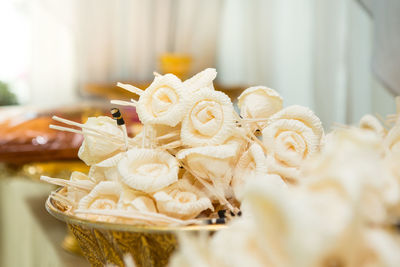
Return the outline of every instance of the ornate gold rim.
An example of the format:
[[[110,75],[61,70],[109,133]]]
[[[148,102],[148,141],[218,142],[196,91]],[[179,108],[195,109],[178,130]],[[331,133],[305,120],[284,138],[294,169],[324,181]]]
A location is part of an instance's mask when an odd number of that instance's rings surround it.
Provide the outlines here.
[[[55,204],[56,200],[49,196],[45,204],[45,208],[50,214],[56,218],[69,224],[79,225],[88,228],[92,228],[110,230],[117,231],[140,232],[146,232],[150,233],[159,232],[167,233],[183,231],[185,232],[202,231],[212,232],[217,231],[223,229],[227,227],[226,225],[203,225],[181,226],[158,226],[140,225],[118,224],[106,222],[100,222],[88,220],[76,217],[77,216],[68,215],[57,208]],[[56,191],[62,191],[63,187]]]

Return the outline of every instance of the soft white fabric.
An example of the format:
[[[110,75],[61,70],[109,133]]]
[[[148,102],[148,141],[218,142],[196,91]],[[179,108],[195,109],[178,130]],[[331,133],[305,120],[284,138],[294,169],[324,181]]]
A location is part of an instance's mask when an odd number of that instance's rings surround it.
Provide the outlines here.
[[[25,9],[12,8],[13,12],[27,19],[22,30],[14,26],[16,36],[27,34],[25,50],[31,52],[31,57],[19,65],[29,66],[21,74],[16,70],[7,77],[22,79],[30,88],[31,104],[54,105],[74,102],[79,98],[78,89],[88,82],[143,81],[152,79],[152,71],[158,70],[158,58],[161,53],[170,51],[191,53],[194,58],[192,72],[216,65],[219,82],[228,85],[243,85],[243,89],[252,85],[263,85],[276,89],[285,100],[284,105],[300,104],[312,108],[327,127],[333,122],[356,122],[366,113],[383,115],[394,112],[394,101],[392,96],[374,80],[371,69],[373,41],[373,22],[357,0],[322,1],[318,0],[252,0],[244,1],[188,0],[184,1],[168,0],[118,0],[114,1],[102,0],[18,0],[25,5]],[[12,70],[10,60],[0,62],[2,69]],[[12,19],[5,16],[3,25],[15,26]],[[0,32],[7,37],[7,27],[0,28]],[[5,4],[0,4],[0,9],[10,11]],[[1,47],[9,47],[5,39]],[[16,46],[23,53],[23,48]]]

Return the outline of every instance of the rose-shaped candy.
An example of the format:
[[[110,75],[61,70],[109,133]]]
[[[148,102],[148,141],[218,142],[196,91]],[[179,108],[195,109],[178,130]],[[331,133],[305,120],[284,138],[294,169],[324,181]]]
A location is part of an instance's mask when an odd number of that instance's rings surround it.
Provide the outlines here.
[[[88,188],[92,188],[96,185],[95,184],[88,176],[83,173],[77,171],[73,171],[70,177],[70,181],[73,181],[79,184],[83,185]],[[89,193],[88,191],[81,188],[71,187],[72,186],[67,186],[67,196],[73,203],[77,203],[85,196]]]
[[[176,157],[184,162],[194,175],[213,183],[213,185],[223,192],[227,196],[231,195],[229,184],[231,180],[234,166],[237,160],[239,148],[239,144],[235,142],[216,146],[207,146],[184,149],[177,153]]]
[[[233,106],[228,96],[222,92],[214,91],[208,88],[203,88],[191,95],[187,102],[187,109],[188,111],[182,123],[181,134],[182,143],[189,146],[220,145],[232,135],[235,128],[234,111]]]
[[[323,130],[320,119],[308,108],[300,106],[290,106],[273,115],[270,119],[270,121],[263,131],[263,140],[264,144],[267,149],[267,159],[269,172],[281,175],[283,178],[292,179],[297,179],[300,165],[302,161],[312,155],[319,150]]]
[[[400,123],[398,123],[392,127],[388,133],[384,141],[384,145],[387,151],[387,152],[392,153],[398,155],[400,155]]]
[[[208,68],[198,73],[189,79],[185,80],[183,83],[186,93],[188,94],[189,92],[192,93],[199,90],[200,89],[206,87],[210,89],[214,90],[213,84],[213,80],[216,78],[217,74],[216,70],[213,68]]]
[[[158,209],[160,212],[172,217],[182,219],[191,219],[195,217],[203,211],[207,209],[214,210],[210,200],[205,196],[198,193],[197,189],[192,186],[187,180],[181,178],[178,182],[163,190],[155,193],[153,196],[156,201]]]
[[[120,198],[118,202],[117,206],[119,209],[128,210],[132,210],[144,212],[157,212],[153,199],[147,195],[139,191],[136,191],[129,188],[124,188],[122,191]]]
[[[202,196],[206,196],[212,201],[216,200],[212,195],[209,190],[206,189],[201,182],[200,182],[188,171],[184,171],[184,172],[181,179],[179,180],[180,182],[176,184],[179,189],[181,190],[185,190],[187,184],[189,184],[192,192],[193,191],[196,195]],[[182,181],[184,180],[185,182]]]
[[[121,186],[118,182],[104,181],[96,185],[89,194],[82,198],[79,202],[78,209],[81,210],[112,210],[117,208],[117,204],[120,197],[121,190]],[[78,215],[87,219],[105,221],[113,222],[117,219],[109,216],[96,215],[92,214],[80,213]]]
[[[275,113],[282,109],[283,101],[281,97],[275,90],[262,86],[256,86],[245,89],[242,93],[238,98],[238,105],[240,109],[240,115],[244,118],[268,118]],[[251,128],[258,128],[257,124],[264,129],[266,122],[258,122],[251,125],[255,126]]]
[[[231,184],[234,191],[235,196],[238,200],[242,199],[243,192],[245,185],[248,180],[253,178],[258,175],[267,174],[267,167],[266,158],[262,149],[260,145],[253,143],[245,153],[243,153],[236,165],[233,176]]]
[[[373,132],[355,128],[350,128],[345,130],[337,130],[332,136],[322,153],[310,160],[303,166],[302,173],[306,178],[303,183],[304,187],[313,192],[336,192],[350,201],[349,205],[355,205],[352,203],[358,203],[359,211],[364,220],[378,224],[384,222],[387,218],[387,208],[398,205],[400,198],[400,189],[398,181],[385,163],[382,155],[381,138]]]
[[[82,198],[79,204],[78,209],[114,209],[120,197],[121,187],[119,183],[110,181],[103,181],[96,185],[88,195]]]
[[[84,128],[83,129],[84,140],[79,150],[78,155],[80,159],[84,161],[88,165],[92,165],[96,163],[100,162],[110,157],[119,152],[123,150],[123,145],[118,145],[109,141],[106,137],[102,138],[86,134],[90,131]],[[85,124],[86,126],[106,132],[122,139],[123,134],[121,129],[117,125],[115,121],[109,117],[103,116],[98,117],[90,117]]]
[[[121,175],[121,179],[123,183],[136,190],[143,191],[147,193],[151,193],[161,189],[177,181],[178,177],[179,164],[175,158],[167,152],[153,149],[135,148],[128,151],[125,157],[121,159],[118,165],[118,169]]]
[[[182,119],[185,113],[184,94],[181,80],[172,74],[168,74],[161,76],[156,76],[153,82],[140,96],[136,110],[140,119],[143,124],[160,124],[167,125],[172,127],[177,125]]]
[[[117,168],[118,163],[122,159],[125,154],[125,152],[121,152],[107,159],[95,164],[91,166],[89,173],[89,177],[93,180],[98,181],[102,181],[106,180],[111,181],[115,181],[119,182],[121,180],[121,176]]]
[[[369,130],[374,132],[379,136],[384,137],[386,133],[386,131],[385,129],[380,122],[375,116],[368,114],[362,117],[359,122],[359,127],[362,129]]]
[[[334,189],[325,192],[305,191],[299,187],[282,190],[278,188],[272,188],[264,179],[263,184],[253,183],[246,193],[247,204],[254,215],[255,228],[257,232],[257,238],[261,245],[260,249],[264,249],[263,255],[271,255],[275,266],[327,266],[331,265],[354,266],[396,266],[400,259],[392,249],[393,244],[398,251],[399,245],[387,232],[376,227],[370,228],[365,225],[360,215],[359,206],[361,202],[351,203],[339,192]],[[377,231],[382,232],[382,236],[370,239],[370,233]]]

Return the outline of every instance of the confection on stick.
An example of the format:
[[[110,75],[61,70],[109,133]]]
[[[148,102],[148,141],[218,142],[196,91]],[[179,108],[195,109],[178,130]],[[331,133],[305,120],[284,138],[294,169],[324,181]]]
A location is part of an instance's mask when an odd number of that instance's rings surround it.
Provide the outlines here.
[[[241,214],[241,204],[244,189],[249,180],[264,179],[273,183],[301,183],[300,170],[303,161],[319,151],[323,134],[321,123],[311,110],[298,106],[283,108],[283,98],[274,90],[263,86],[249,87],[238,97],[240,114],[235,111],[232,101],[227,95],[214,89],[213,82],[217,75],[216,69],[209,68],[182,82],[176,75],[154,73],[154,80],[147,89],[141,89],[129,84],[116,83],[120,87],[132,93],[132,97],[139,96],[137,101],[110,100],[113,105],[134,106],[143,125],[141,132],[135,136],[128,136],[122,112],[117,108],[111,109],[112,118],[103,116],[90,118],[84,124],[53,116],[54,120],[68,126],[49,125],[54,129],[82,134],[85,139],[77,155],[91,168],[88,174],[74,174],[70,180],[42,177],[43,181],[63,186],[66,190],[53,193],[54,197],[65,205],[70,214],[86,219],[119,223],[154,224],[170,224],[225,223],[236,216],[218,216],[217,212],[222,208],[232,214]]]

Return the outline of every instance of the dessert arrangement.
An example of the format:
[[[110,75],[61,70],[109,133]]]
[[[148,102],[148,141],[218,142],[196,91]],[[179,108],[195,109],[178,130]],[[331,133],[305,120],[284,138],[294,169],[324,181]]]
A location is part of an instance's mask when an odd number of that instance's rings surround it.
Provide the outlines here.
[[[113,118],[105,116],[91,117],[83,124],[54,116],[53,119],[67,126],[51,125],[50,128],[82,134],[84,139],[78,153],[79,158],[91,167],[89,173],[73,172],[69,180],[41,176],[42,181],[64,186],[63,190],[52,193],[52,197],[62,203],[65,213],[90,220],[119,223],[159,225],[183,225],[213,223],[223,223],[230,219],[241,215],[240,206],[243,196],[243,190],[248,181],[260,176],[272,184],[298,184],[300,167],[303,161],[319,151],[324,134],[320,120],[310,109],[300,106],[291,106],[284,108],[281,96],[272,89],[262,86],[247,88],[238,98],[239,114],[235,109],[229,97],[224,93],[214,90],[213,82],[217,74],[215,69],[209,68],[184,81],[171,74],[162,75],[155,73],[154,81],[144,90],[131,85],[118,83],[119,86],[138,96],[138,100],[125,101],[111,100],[114,105],[134,106],[143,125],[140,133],[133,137],[128,136],[121,112],[115,108],[111,110]]]
[[[398,232],[400,212],[400,111],[384,120],[366,114],[356,126],[337,125],[326,135],[319,119],[310,109],[298,105],[283,107],[283,100],[277,92],[264,86],[248,87],[238,98],[236,109],[227,95],[214,89],[215,69],[207,69],[184,81],[171,74],[161,75],[157,73],[151,85],[144,90],[128,84],[117,84],[140,98],[129,101],[111,100],[112,104],[135,107],[142,125],[142,131],[135,136],[128,135],[122,113],[116,108],[111,109],[111,116],[91,117],[83,124],[56,117],[52,119],[68,126],[50,125],[54,129],[82,134],[84,139],[77,156],[90,167],[89,173],[73,172],[69,180],[42,176],[42,180],[64,187],[50,194],[65,214],[96,222],[159,226],[178,226],[229,223],[229,227],[224,228],[210,237],[208,233],[196,237],[179,233],[179,249],[170,262],[170,266],[400,266],[400,236]],[[141,253],[135,253],[136,262]]]
[[[362,266],[400,266],[400,118],[399,114],[389,116],[383,125],[375,116],[365,115],[357,126],[339,126],[325,136],[319,152],[314,156],[304,160],[298,174],[298,183],[271,183],[263,175],[249,181],[244,191],[242,208],[244,216],[233,221],[228,228],[220,230],[213,237],[204,236],[196,237],[180,234],[180,250],[171,259],[170,266],[292,266]]]

